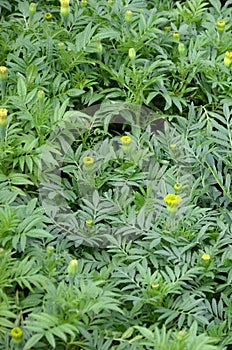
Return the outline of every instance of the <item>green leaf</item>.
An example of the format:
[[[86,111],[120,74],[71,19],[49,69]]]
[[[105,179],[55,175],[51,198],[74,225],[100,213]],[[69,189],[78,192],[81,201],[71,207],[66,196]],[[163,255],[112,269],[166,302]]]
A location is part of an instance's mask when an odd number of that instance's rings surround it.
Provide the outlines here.
[[[25,81],[25,78],[20,74],[18,74],[17,87],[17,91],[18,95],[22,98],[25,98],[27,93],[27,89]]]
[[[25,349],[30,349],[38,343],[39,341],[43,336],[43,334],[36,334],[34,335],[27,341],[25,345]]]
[[[33,183],[29,180],[28,179],[27,175],[22,174],[18,173],[10,173],[8,176],[8,178],[12,184],[17,185],[33,185]]]
[[[66,92],[68,96],[72,97],[76,97],[81,95],[85,93],[85,90],[84,90],[73,88],[74,89],[70,89]]]
[[[144,327],[138,326],[133,327],[137,329],[138,329],[141,334],[147,339],[151,341],[154,341],[155,339],[154,335],[152,331]]]
[[[55,339],[52,333],[50,332],[52,331],[49,331],[45,333],[45,336],[50,345],[54,348],[56,347],[56,344]]]

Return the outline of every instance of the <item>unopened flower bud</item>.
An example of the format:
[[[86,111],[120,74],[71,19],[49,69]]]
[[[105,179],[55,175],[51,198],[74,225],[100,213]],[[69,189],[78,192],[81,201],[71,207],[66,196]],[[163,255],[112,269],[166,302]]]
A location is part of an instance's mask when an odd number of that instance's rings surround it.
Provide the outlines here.
[[[31,17],[35,14],[37,6],[37,4],[35,3],[30,3],[29,8],[29,13]]]
[[[68,7],[69,7],[70,0],[60,0],[60,3],[61,7],[67,8]]]
[[[134,48],[130,48],[128,54],[130,59],[133,60],[134,60],[136,56],[136,52]]]
[[[224,31],[226,22],[224,21],[218,21],[216,24],[216,25],[218,32],[223,32]]]
[[[224,61],[225,66],[228,67],[231,65],[232,61],[232,53],[231,51],[227,51],[225,54]]]
[[[176,144],[170,144],[170,149],[173,151],[177,150],[176,149]]]
[[[64,51],[65,47],[65,44],[63,42],[59,42],[57,45],[59,50],[62,51]]]
[[[132,22],[133,18],[133,14],[131,10],[127,10],[125,14],[125,21],[129,23],[130,22]]]
[[[72,259],[74,260],[71,260],[68,266],[68,273],[71,275],[75,275],[78,269],[78,261],[76,259]]]
[[[211,258],[210,254],[204,253],[204,255],[203,253],[201,257],[204,262],[209,262]]]
[[[7,124],[7,118],[8,110],[4,108],[0,108],[0,126],[6,126]]]
[[[12,329],[10,333],[13,341],[15,345],[16,344],[21,344],[23,340],[23,331],[20,329],[22,328],[16,327]]]
[[[122,145],[129,145],[131,142],[131,137],[126,135],[125,135],[120,138]]]
[[[171,26],[165,26],[164,29],[166,32],[170,32],[171,30]]]
[[[93,223],[93,220],[92,219],[88,219],[84,222],[86,222],[86,226],[91,227],[92,227]]]
[[[87,5],[87,0],[81,0],[81,7],[86,7]]]
[[[87,170],[91,170],[94,163],[94,158],[89,156],[87,156],[83,158],[84,169],[85,168]]]
[[[37,93],[37,97],[39,100],[43,100],[45,96],[45,94],[43,90],[39,90]]]
[[[4,66],[0,66],[0,80],[3,81],[7,79],[7,68]]]
[[[173,32],[172,37],[174,38],[172,39],[179,40],[180,38],[180,33],[178,32]]]
[[[62,7],[60,8],[60,12],[63,17],[67,17],[70,13],[70,9],[69,6],[67,7]]]
[[[54,252],[55,248],[54,250],[54,246],[47,246],[47,248],[46,248],[48,256],[52,256]]]
[[[131,148],[131,142],[132,140],[130,136],[126,135],[125,135],[121,137],[120,140],[122,144],[122,147],[125,152],[128,152]]]
[[[183,187],[181,183],[175,183],[174,185],[174,189],[177,194],[181,193],[182,187]]]
[[[44,17],[47,21],[50,21],[52,18],[53,17],[51,13],[49,12],[50,13],[46,13],[45,12]]]
[[[181,54],[185,53],[185,45],[183,43],[179,43],[178,46],[178,50],[179,54]]]
[[[182,330],[178,332],[178,338],[177,336],[178,340],[180,340],[184,339],[184,338],[186,334],[187,333],[183,330]]]

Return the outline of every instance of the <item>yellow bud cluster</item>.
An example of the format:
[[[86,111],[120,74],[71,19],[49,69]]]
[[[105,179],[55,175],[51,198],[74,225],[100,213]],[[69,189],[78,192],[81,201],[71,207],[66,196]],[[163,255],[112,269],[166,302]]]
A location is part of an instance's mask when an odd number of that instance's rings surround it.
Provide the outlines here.
[[[182,202],[182,198],[178,195],[174,194],[169,194],[164,198],[164,202],[170,207],[176,207]]]

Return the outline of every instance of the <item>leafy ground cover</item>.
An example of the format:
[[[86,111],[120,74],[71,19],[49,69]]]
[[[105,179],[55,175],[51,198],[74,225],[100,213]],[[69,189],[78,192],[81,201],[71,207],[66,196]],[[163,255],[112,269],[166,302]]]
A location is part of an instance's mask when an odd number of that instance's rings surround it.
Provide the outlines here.
[[[105,350],[109,349],[204,350],[228,349],[232,341],[232,300],[231,293],[232,271],[232,201],[231,180],[232,158],[232,93],[231,0],[223,3],[217,0],[158,1],[132,0],[39,0],[35,3],[1,0],[0,11],[1,20],[0,81],[1,96],[0,119],[0,349]]]

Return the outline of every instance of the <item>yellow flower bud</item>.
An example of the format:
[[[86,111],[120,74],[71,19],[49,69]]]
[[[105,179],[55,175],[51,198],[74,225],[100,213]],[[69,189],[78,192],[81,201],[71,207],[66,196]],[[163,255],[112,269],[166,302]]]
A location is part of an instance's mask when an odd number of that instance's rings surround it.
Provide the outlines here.
[[[87,0],[81,0],[81,7],[86,7],[87,5]]]
[[[86,224],[88,227],[92,227],[93,223],[93,220],[92,219],[88,219],[84,222],[86,222]]]
[[[177,150],[176,149],[176,144],[170,144],[170,149],[173,151]]]
[[[232,51],[226,51],[225,56],[231,59],[232,59]]]
[[[65,8],[69,7],[70,0],[60,0],[60,3],[61,7]]]
[[[88,156],[87,156],[83,158],[83,162],[86,167],[92,166],[94,162],[94,159],[92,157]]]
[[[131,145],[131,141],[132,141],[130,136],[125,135],[121,137],[120,140],[122,144],[123,150],[126,152],[130,150]]]
[[[180,183],[175,183],[174,188],[174,190],[177,192],[175,193],[180,193],[182,189],[182,184]]]
[[[171,30],[171,26],[165,26],[164,29],[166,32],[170,32]]]
[[[52,15],[51,13],[46,13],[45,12],[44,17],[47,21],[51,20],[53,16]]]
[[[216,25],[218,32],[223,32],[225,27],[226,22],[224,21],[218,21],[216,24]]]
[[[153,283],[152,285],[152,289],[158,289],[159,287],[159,283]]]
[[[212,258],[211,257],[209,254],[205,253],[204,253],[201,257],[203,261],[208,262],[210,262],[208,261]]]
[[[180,33],[178,32],[173,32],[172,37],[174,38],[172,39],[179,40],[180,38]]]
[[[23,331],[20,329],[22,328],[16,327],[12,329],[10,333],[12,337],[12,339],[15,344],[19,344],[22,343],[23,337]]]
[[[7,124],[7,118],[8,110],[4,108],[0,108],[0,126],[6,126]]]
[[[131,137],[126,135],[125,135],[120,138],[122,145],[129,145],[131,142]]]
[[[78,261],[76,259],[72,259],[74,260],[71,260],[68,266],[68,273],[71,275],[75,275],[78,269]]]
[[[224,62],[225,66],[228,67],[231,65],[232,61],[232,52],[228,51],[225,53]]]
[[[127,23],[128,21],[128,23],[132,21],[133,19],[133,14],[131,10],[127,10],[125,14],[125,19]]]
[[[5,80],[7,79],[7,68],[4,66],[0,66],[0,80],[4,81]]]
[[[130,59],[133,60],[134,60],[136,56],[136,52],[134,48],[130,48],[128,54]]]

